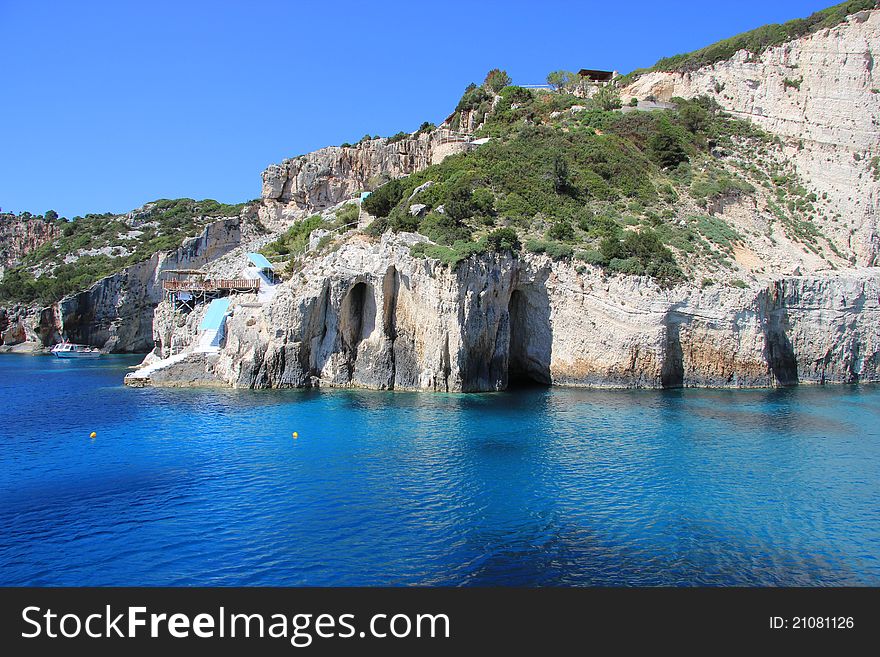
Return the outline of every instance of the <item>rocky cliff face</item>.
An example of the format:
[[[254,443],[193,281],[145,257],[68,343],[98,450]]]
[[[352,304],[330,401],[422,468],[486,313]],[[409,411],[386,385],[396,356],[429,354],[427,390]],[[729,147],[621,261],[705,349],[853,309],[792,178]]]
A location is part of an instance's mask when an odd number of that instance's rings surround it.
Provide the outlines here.
[[[246,387],[354,386],[367,388],[448,391],[493,391],[523,380],[547,384],[620,387],[747,386],[880,380],[880,275],[870,269],[780,279],[761,289],[678,287],[667,291],[643,277],[604,277],[598,269],[551,261],[545,257],[488,255],[465,262],[453,271],[434,261],[411,258],[408,248],[419,236],[390,234],[375,242],[356,235],[335,252],[316,259],[280,289],[271,303],[261,306],[248,297],[234,301],[223,348],[215,355],[199,354],[153,373],[152,383],[207,383]],[[163,311],[157,314],[156,338],[159,343],[175,335],[182,342],[193,341],[199,316],[184,319]]]
[[[782,138],[786,155],[806,182],[822,198],[830,220],[820,228],[857,255],[857,264],[869,266],[880,263],[880,228],[877,221],[880,202],[880,169],[875,158],[880,154],[880,81],[875,64],[880,38],[880,10],[858,12],[841,25],[770,49],[758,56],[742,50],[730,60],[689,72],[652,72],[641,77],[624,91],[624,98],[654,96],[657,100],[708,95],[737,116],[748,119]]]
[[[59,232],[57,225],[50,221],[34,217],[26,219],[16,215],[0,213],[0,276],[1,278],[5,269],[17,263],[22,257],[55,238]]]
[[[664,289],[647,277],[606,275],[596,267],[533,255],[487,254],[467,259],[454,268],[410,254],[410,245],[426,238],[405,233],[374,239],[354,233],[323,255],[315,253],[263,304],[254,295],[233,298],[222,347],[215,353],[189,353],[150,370],[139,383],[252,387],[354,386],[381,389],[452,391],[496,391],[522,380],[553,385],[662,388],[688,386],[739,387],[880,380],[880,271],[876,267],[880,246],[877,227],[880,105],[872,49],[880,40],[880,10],[853,15],[841,26],[766,51],[758,57],[742,52],[729,61],[687,73],[649,73],[624,90],[624,98],[654,96],[658,101],[709,94],[735,115],[749,119],[782,139],[783,158],[790,160],[821,206],[820,230],[845,248],[831,258],[820,258],[798,243],[768,237],[768,213],[755,202],[731,203],[710,210],[755,239],[734,249],[738,271],[750,271],[749,284],[731,278],[724,284],[685,283]],[[392,143],[379,139],[350,148],[329,148],[270,167],[263,173],[263,223],[279,229],[308,212],[332,206],[384,180],[412,173],[466,146],[434,133]],[[147,362],[195,343],[203,307],[185,316],[160,303],[154,325],[156,349]],[[471,126],[469,117],[457,116],[460,125]]]
[[[155,253],[149,260],[134,265],[101,280],[82,293],[65,298],[53,307],[56,332],[74,342],[101,347],[107,351],[143,353],[153,348],[153,314],[163,295],[161,281],[163,272],[170,269],[198,269],[241,244],[242,218],[231,217],[209,224],[200,235],[185,241],[176,251]]]
[[[328,208],[350,198],[359,191],[372,190],[389,180],[411,174],[439,162],[448,155],[465,151],[469,147],[466,142],[452,138],[449,130],[442,128],[431,132],[415,135],[393,142],[385,138],[366,141],[354,146],[327,147],[268,167],[262,174],[262,206],[259,211],[260,221],[270,229],[281,230],[304,214]]]
[[[186,240],[176,251],[157,253],[147,260],[125,268],[98,281],[87,290],[67,297],[43,309],[20,305],[4,310],[0,318],[0,345],[11,346],[28,343],[34,348],[51,346],[65,338],[73,342],[92,345],[111,352],[144,353],[153,349],[153,312],[162,299],[161,277],[164,271],[177,268],[194,269],[205,265],[238,246],[242,238],[243,217],[230,217],[208,224],[199,236]]]

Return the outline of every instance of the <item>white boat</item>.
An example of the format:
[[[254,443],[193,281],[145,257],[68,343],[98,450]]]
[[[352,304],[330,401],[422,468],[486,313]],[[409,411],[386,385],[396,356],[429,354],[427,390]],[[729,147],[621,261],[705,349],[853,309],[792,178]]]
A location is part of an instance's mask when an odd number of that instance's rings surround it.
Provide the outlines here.
[[[57,358],[95,358],[102,355],[101,351],[91,346],[75,344],[67,342],[63,342],[54,346],[51,351]]]

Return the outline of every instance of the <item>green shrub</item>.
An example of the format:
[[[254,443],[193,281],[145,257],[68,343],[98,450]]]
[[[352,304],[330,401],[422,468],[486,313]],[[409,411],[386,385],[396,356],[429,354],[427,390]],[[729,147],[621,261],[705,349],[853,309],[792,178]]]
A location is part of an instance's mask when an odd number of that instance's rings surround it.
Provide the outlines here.
[[[610,84],[607,84],[598,88],[591,98],[593,106],[603,111],[609,111],[621,108],[622,106],[620,95],[616,87]]]
[[[471,197],[471,205],[474,213],[485,216],[490,216],[495,214],[495,196],[489,188],[479,187],[472,192]]]
[[[736,230],[732,228],[723,220],[717,217],[711,216],[700,216],[696,218],[696,226],[699,231],[705,238],[726,250],[731,251],[734,245],[742,242],[743,238]]]
[[[576,251],[574,255],[576,259],[595,266],[604,266],[608,264],[608,262],[603,254],[598,249],[588,249],[590,250]]]
[[[750,195],[755,193],[755,187],[738,176],[716,168],[709,168],[698,176],[693,182],[690,189],[691,194],[697,201],[707,201],[728,196]],[[705,202],[700,204],[705,206]]]
[[[388,138],[386,144],[393,144],[403,140],[409,137],[411,134],[402,131],[395,134]]]
[[[490,251],[499,252],[509,250],[514,252],[519,251],[522,247],[516,231],[511,228],[507,227],[494,230],[486,236],[486,246]]]
[[[454,269],[458,263],[474,255],[478,255],[485,252],[486,246],[484,242],[477,242],[462,241],[454,243],[452,246],[434,245],[420,243],[413,245],[410,250],[411,254],[415,257],[426,257],[439,260]]]
[[[311,232],[323,223],[322,215],[314,215],[306,219],[297,222],[278,238],[261,249],[260,253],[268,257],[284,256],[301,253],[306,250]]]
[[[571,242],[575,240],[575,232],[571,223],[565,220],[561,220],[553,223],[547,232],[547,238],[551,240],[566,242]]]
[[[359,207],[357,202],[349,202],[336,212],[336,216],[335,227],[341,227],[357,221],[359,216]]]
[[[472,82],[465,90],[455,109],[456,113],[475,109],[486,100],[490,100],[490,96],[483,87],[479,87]]]
[[[526,248],[529,252],[539,254],[543,253],[549,256],[555,260],[565,259],[573,256],[574,251],[571,246],[557,242],[532,239],[526,242]]]
[[[683,274],[677,265],[671,251],[664,245],[656,232],[648,228],[638,232],[628,231],[622,240],[612,237],[604,238],[600,244],[599,253],[601,257],[600,263],[606,263],[609,270],[624,274],[652,276],[662,284],[667,284],[683,278]]]
[[[669,121],[660,121],[657,126],[657,130],[652,133],[648,140],[648,151],[651,159],[664,168],[672,168],[689,160],[681,135]]]
[[[439,244],[447,245],[451,245],[458,241],[466,241],[470,240],[471,232],[467,227],[447,214],[431,213],[422,221],[418,227],[419,232],[428,237],[433,241]]]
[[[418,130],[414,133],[413,137],[416,138],[423,134],[429,134],[435,130],[436,130],[436,124],[426,121],[421,124]]]
[[[370,214],[376,217],[387,217],[395,206],[400,202],[404,195],[405,189],[404,185],[401,180],[395,179],[383,185],[371,193],[363,200],[362,205],[363,209]]]

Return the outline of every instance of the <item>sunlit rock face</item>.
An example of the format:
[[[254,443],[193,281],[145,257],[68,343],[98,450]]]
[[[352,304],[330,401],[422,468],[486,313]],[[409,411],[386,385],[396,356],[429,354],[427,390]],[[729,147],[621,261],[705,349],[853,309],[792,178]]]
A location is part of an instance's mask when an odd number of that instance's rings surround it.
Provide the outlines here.
[[[880,178],[873,158],[880,154],[880,76],[875,58],[880,50],[880,10],[855,13],[840,25],[770,49],[757,56],[742,50],[731,59],[693,71],[678,73],[654,72],[643,76],[623,91],[624,99],[654,97],[658,100],[707,95],[737,116],[748,119],[783,139],[786,153],[810,188],[817,191],[831,211],[821,230],[856,254],[856,264],[868,266],[880,264],[880,236],[878,232],[878,208],[880,204]]]
[[[606,277],[596,267],[579,268],[541,256],[486,255],[465,262],[454,270],[433,261],[410,257],[409,248],[419,236],[389,234],[376,241],[355,235],[336,251],[314,260],[280,288],[271,303],[261,306],[242,298],[227,321],[225,344],[216,356],[205,361],[200,380],[238,387],[352,386],[369,388],[475,392],[501,390],[520,382],[578,386],[662,388],[688,386],[737,387],[878,380],[880,360],[880,277],[870,268],[783,278],[753,289],[722,287],[702,289],[686,285],[664,290],[644,277]],[[174,313],[157,314],[156,342],[193,343],[199,316],[180,324]],[[193,362],[176,365],[192,380]],[[176,380],[173,366],[156,383]]]

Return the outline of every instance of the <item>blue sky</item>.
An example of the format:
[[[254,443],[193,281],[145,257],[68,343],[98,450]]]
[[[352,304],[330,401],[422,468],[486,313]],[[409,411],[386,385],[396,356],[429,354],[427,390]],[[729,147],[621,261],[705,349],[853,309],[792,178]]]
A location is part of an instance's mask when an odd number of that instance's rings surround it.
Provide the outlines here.
[[[622,2],[364,2],[223,1],[71,2],[0,0],[0,28],[3,46],[0,67],[0,208],[41,213],[51,208],[68,217],[89,212],[124,212],[156,198],[192,197],[237,202],[259,197],[261,171],[270,163],[331,144],[356,141],[366,133],[388,136],[400,130],[414,131],[423,120],[439,122],[451,111],[465,86],[495,66],[506,69],[517,84],[540,84],[551,69],[606,68],[624,72],[654,63],[658,58],[695,49],[759,25],[804,16],[834,1],[740,0],[735,3],[629,0]]]

